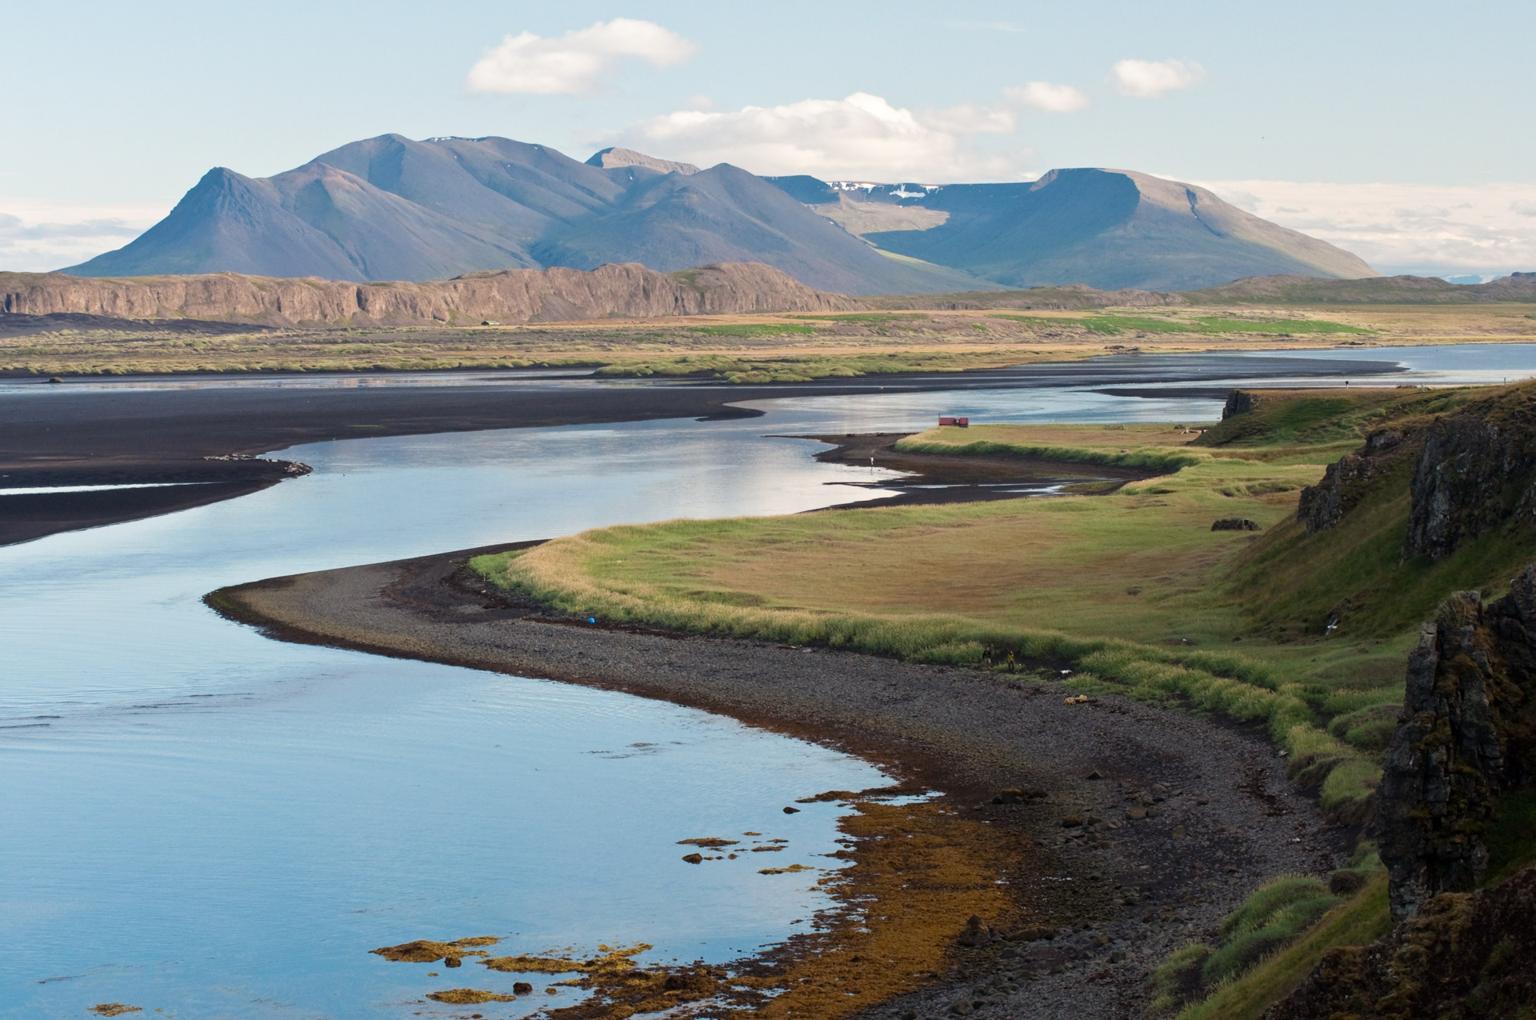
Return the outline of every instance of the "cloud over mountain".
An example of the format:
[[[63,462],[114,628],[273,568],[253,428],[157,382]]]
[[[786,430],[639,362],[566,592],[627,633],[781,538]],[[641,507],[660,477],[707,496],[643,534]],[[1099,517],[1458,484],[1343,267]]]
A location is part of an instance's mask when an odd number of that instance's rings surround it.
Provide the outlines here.
[[[508,35],[471,68],[466,82],[471,91],[550,95],[590,92],[621,60],[636,59],[661,68],[687,60],[695,51],[694,44],[672,31],[651,21],[617,18],[553,37],[543,37],[527,31]]]
[[[773,106],[747,106],[733,111],[680,110],[644,121],[626,134],[645,146],[705,166],[727,161],[761,174],[791,174],[809,171],[824,177],[888,179],[970,179],[989,173],[1007,175],[1005,160],[968,153],[964,138],[969,133],[1012,130],[1011,116],[978,106],[926,116],[868,92],[857,92],[840,99],[809,99]]]

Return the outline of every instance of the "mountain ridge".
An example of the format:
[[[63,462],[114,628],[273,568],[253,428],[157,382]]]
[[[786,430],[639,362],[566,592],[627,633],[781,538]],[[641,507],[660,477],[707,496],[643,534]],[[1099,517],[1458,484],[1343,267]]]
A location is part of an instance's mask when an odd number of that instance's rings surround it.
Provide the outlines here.
[[[1203,188],[1134,171],[1083,167],[1051,170],[1033,182],[934,185],[821,180],[805,175],[769,179],[787,193],[885,249],[967,271],[1010,287],[1046,286],[1080,283],[1102,289],[1188,290],[1227,283],[1240,278],[1282,274],[1363,279],[1377,274],[1361,259],[1328,243],[1246,213]],[[919,214],[927,218],[914,229],[903,222]]]
[[[725,162],[705,169],[617,147],[603,148],[583,163],[543,145],[496,137],[414,139],[389,134],[347,143],[270,178],[251,178],[221,166],[206,173],[165,218],[125,246],[63,271],[85,277],[223,272],[363,281],[442,279],[485,270],[562,267],[588,269],[611,263],[639,262],[663,273],[710,263],[763,262],[819,289],[853,294],[934,293],[1080,283],[1106,289],[1185,290],[1278,273],[1336,277],[1374,276],[1370,267],[1345,251],[1238,210],[1206,190],[1132,171],[1080,168],[1053,170],[1034,182],[942,185],[826,182],[810,176],[761,177]]]

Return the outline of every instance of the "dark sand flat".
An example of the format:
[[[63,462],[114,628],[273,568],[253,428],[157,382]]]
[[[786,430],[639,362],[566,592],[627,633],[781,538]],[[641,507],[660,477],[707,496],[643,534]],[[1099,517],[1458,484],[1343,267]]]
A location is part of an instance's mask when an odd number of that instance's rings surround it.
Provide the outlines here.
[[[26,503],[27,497],[0,496],[0,546],[61,531],[148,516],[239,495],[276,483],[290,472],[286,465],[250,460],[210,464],[206,458],[256,455],[298,444],[336,439],[658,419],[746,417],[759,414],[742,403],[795,395],[849,395],[893,390],[988,389],[1159,383],[1174,386],[1219,379],[1235,370],[1232,361],[1201,355],[1126,355],[960,373],[878,376],[800,384],[733,386],[709,383],[657,384],[570,380],[558,385],[514,373],[476,372],[433,373],[428,384],[393,385],[387,373],[370,373],[368,385],[318,387],[278,383],[234,385],[230,375],[176,379],[183,388],[153,388],[154,379],[17,384],[29,391],[0,394],[0,488],[165,481],[204,481],[215,473],[229,488],[163,492],[154,497],[114,494]],[[1335,361],[1255,357],[1242,361],[1244,376],[1360,376],[1394,370],[1391,361]]]

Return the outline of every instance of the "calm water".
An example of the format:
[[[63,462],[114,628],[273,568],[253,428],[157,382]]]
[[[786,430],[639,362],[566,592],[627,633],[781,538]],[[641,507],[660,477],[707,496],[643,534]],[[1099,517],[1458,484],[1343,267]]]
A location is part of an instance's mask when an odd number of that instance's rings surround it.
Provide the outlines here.
[[[415,1001],[428,990],[459,985],[508,989],[513,977],[467,969],[431,980],[424,965],[387,964],[366,950],[411,938],[498,934],[507,953],[650,941],[653,959],[727,959],[784,937],[824,903],[811,876],[759,876],[752,861],[685,865],[677,839],[757,831],[792,841],[774,863],[828,863],[839,808],[818,804],[790,817],[780,807],[822,789],[873,786],[882,779],[868,764],[694,710],[560,684],[269,641],[206,610],[200,596],[223,585],[281,574],[667,517],[784,513],[883,493],[827,483],[880,480],[882,472],[814,463],[811,443],[767,436],[921,427],[942,410],[992,420],[1201,420],[1216,416],[1218,400],[1118,398],[1081,389],[918,391],[893,389],[851,397],[810,396],[763,402],[764,418],[710,423],[680,421],[343,441],[284,450],[316,471],[249,497],[153,519],[0,548],[0,940],[0,1017],[79,1017],[88,1004],[117,999],[190,1017],[351,1017],[453,1013]],[[1385,352],[1421,371],[1533,375],[1536,348],[1506,348]],[[1232,357],[1229,378],[1241,381],[1248,365]]]

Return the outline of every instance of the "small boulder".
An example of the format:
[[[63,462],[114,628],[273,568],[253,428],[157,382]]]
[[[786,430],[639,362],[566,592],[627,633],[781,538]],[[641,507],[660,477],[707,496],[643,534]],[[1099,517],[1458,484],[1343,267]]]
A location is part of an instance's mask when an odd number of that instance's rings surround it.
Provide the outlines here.
[[[1215,520],[1211,527],[1211,531],[1238,531],[1255,532],[1261,530],[1260,526],[1249,518],[1223,518]]]

